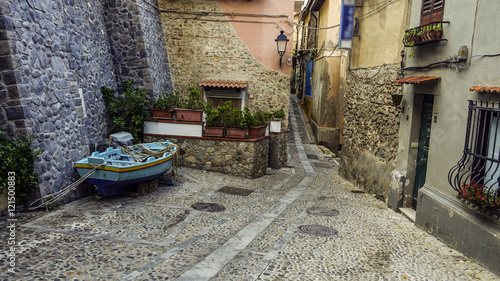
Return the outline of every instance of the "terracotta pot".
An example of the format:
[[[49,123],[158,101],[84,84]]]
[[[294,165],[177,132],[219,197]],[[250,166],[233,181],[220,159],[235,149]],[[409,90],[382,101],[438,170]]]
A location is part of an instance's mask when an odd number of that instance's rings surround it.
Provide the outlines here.
[[[245,138],[246,136],[247,129],[233,128],[226,128],[226,137],[231,138]]]
[[[204,110],[184,109],[176,108],[175,111],[176,115],[176,119],[182,121],[202,121],[203,111]]]
[[[224,135],[224,127],[209,127],[205,126],[205,129],[204,136],[219,137],[223,137]]]
[[[265,136],[266,130],[267,125],[262,125],[264,126],[249,127],[248,130],[249,138],[253,138],[252,139],[261,137]]]
[[[156,118],[165,119],[173,119],[173,112],[175,111],[171,110],[159,109],[154,109],[153,107],[152,112],[152,117]]]

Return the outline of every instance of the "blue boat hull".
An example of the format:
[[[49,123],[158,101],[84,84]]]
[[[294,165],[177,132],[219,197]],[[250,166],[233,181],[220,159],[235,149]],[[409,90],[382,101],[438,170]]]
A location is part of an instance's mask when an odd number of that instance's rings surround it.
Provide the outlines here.
[[[131,189],[137,184],[150,181],[159,177],[171,168],[173,163],[173,156],[176,152],[176,147],[170,151],[163,154],[163,157],[149,159],[144,162],[134,162],[129,155],[123,154],[119,149],[109,150],[107,152],[93,155],[92,157],[86,158],[75,163],[78,173],[82,176],[87,175],[97,165],[92,161],[102,161],[102,165],[98,167],[96,171],[85,180],[97,187],[100,194],[107,196],[117,195]],[[115,159],[130,158],[127,160],[117,160]]]

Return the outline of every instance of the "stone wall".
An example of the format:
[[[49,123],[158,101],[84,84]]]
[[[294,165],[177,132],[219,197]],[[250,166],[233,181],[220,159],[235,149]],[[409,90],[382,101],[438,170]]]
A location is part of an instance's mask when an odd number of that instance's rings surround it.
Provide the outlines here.
[[[264,176],[267,170],[269,159],[269,137],[256,140],[249,140],[205,138],[198,138],[145,135],[145,142],[155,142],[168,140],[178,145],[181,150],[181,165],[187,167],[216,172],[249,178],[254,178]]]
[[[252,54],[244,43],[238,36],[231,24],[226,17],[216,16],[201,13],[224,13],[217,1],[190,0],[178,1],[159,0],[160,7],[163,11],[161,15],[172,72],[172,78],[175,90],[181,92],[186,90],[188,86],[196,86],[204,78],[221,79],[244,80],[248,81],[247,94],[253,94],[255,98],[246,100],[246,104],[252,111],[258,109],[270,112],[283,108],[287,114],[284,123],[287,128],[290,85],[289,76],[270,69],[262,65]],[[264,5],[257,1],[254,5]]]
[[[347,72],[346,91],[344,113],[343,142],[342,150],[340,154],[341,158],[340,174],[347,179],[363,188],[369,192],[384,200],[388,198],[390,184],[391,172],[395,167],[395,161],[398,145],[399,129],[399,111],[392,104],[392,94],[402,94],[402,86],[394,83],[398,78],[399,65],[384,65],[365,69],[367,68],[354,69]]]
[[[125,77],[140,85],[148,86],[151,92],[170,87],[168,64],[162,33],[157,33],[160,29],[159,12],[154,8],[156,1],[149,0],[65,1],[27,1],[15,0],[0,2],[0,129],[10,135],[28,133],[35,134],[34,147],[41,148],[43,152],[36,166],[39,177],[41,195],[46,195],[57,191],[71,183],[76,177],[74,162],[87,155],[96,142],[108,136],[106,112],[100,90],[102,85],[116,89],[121,82],[117,77],[126,69],[130,69]],[[86,191],[80,190],[68,196],[67,201],[83,195]],[[119,55],[128,59],[117,60]],[[117,12],[116,17],[111,14]]]
[[[131,81],[137,86],[145,89],[152,97],[158,95],[163,89],[172,92],[172,87],[168,65],[168,58],[166,52],[165,40],[161,26],[160,13],[157,7],[157,0],[106,0],[104,15],[106,22],[107,33],[111,44],[111,50],[115,64],[114,66],[116,78],[120,86],[123,80]]]
[[[287,133],[284,131],[279,133],[275,133],[271,132],[270,135],[271,136],[269,146],[269,166],[274,169],[279,169],[287,165],[288,160],[288,156],[287,149],[288,151],[287,142]]]

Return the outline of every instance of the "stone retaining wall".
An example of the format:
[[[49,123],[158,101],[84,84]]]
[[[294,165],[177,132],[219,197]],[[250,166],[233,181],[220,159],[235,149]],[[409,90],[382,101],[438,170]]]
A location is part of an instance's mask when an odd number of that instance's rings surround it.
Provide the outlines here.
[[[169,136],[146,135],[145,142],[155,142],[168,140],[178,145],[181,150],[181,166],[233,175],[248,178],[254,178],[264,176],[266,173],[269,161],[269,147],[270,137],[266,137],[255,140],[243,140],[224,138],[210,138],[206,137],[202,138],[177,137]]]
[[[344,113],[343,144],[340,155],[341,161],[340,174],[345,178],[358,185],[384,201],[388,196],[391,176],[391,172],[395,167],[395,160],[398,147],[399,130],[399,111],[392,105],[392,94],[402,94],[402,86],[394,83],[398,78],[399,65],[385,65],[369,68],[354,69],[347,73],[346,90]]]

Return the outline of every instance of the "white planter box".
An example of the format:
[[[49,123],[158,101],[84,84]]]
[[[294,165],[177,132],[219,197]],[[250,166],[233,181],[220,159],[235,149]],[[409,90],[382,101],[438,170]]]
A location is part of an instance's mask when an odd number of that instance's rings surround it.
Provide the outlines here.
[[[270,121],[270,132],[281,132],[281,121]]]
[[[202,129],[203,125],[201,124],[172,123],[168,122],[157,122],[145,121],[144,134],[168,135],[177,136],[181,136],[202,137]]]

